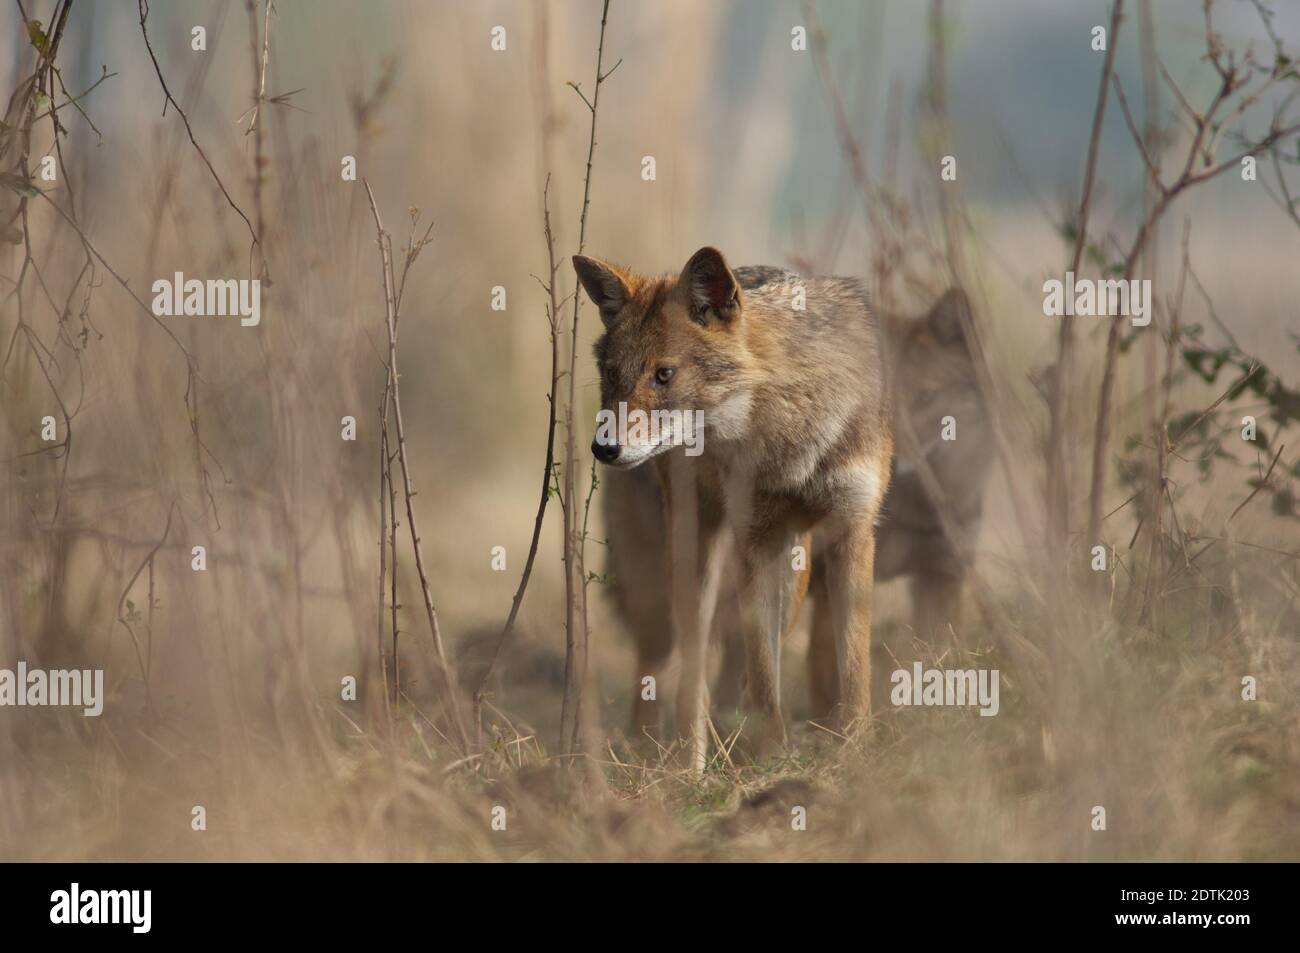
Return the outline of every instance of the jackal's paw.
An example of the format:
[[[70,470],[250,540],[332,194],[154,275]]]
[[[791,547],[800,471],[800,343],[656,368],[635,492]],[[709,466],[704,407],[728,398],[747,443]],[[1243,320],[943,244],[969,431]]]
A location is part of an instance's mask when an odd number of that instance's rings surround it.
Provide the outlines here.
[[[869,732],[872,722],[869,705],[864,709],[854,709],[841,704],[836,706],[833,719],[837,732],[847,738],[859,737]]]
[[[755,760],[762,760],[780,756],[787,751],[787,736],[783,717],[778,714],[754,714],[751,723],[753,731],[746,731],[751,737],[751,743]]]

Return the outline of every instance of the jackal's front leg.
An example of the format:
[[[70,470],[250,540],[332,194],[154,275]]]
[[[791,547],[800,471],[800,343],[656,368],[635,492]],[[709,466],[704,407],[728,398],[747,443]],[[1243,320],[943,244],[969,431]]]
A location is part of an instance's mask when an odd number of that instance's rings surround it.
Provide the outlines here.
[[[742,622],[745,640],[748,706],[751,718],[756,719],[755,731],[760,755],[772,754],[785,745],[786,735],[780,700],[780,656],[781,638],[793,611],[796,577],[792,564],[792,553],[796,538],[794,533],[769,532],[749,537],[742,551]]]
[[[716,579],[722,554],[719,549],[716,519],[701,518],[698,472],[682,455],[672,454],[660,466],[661,485],[664,491],[670,572],[670,607],[673,638],[679,649],[681,664],[676,713],[677,734],[685,743],[687,766],[695,773],[701,772],[705,766],[707,750],[707,694],[706,685],[709,635],[713,605],[716,600]]]
[[[871,612],[875,542],[873,521],[863,519],[841,525],[828,539],[826,549],[827,586],[839,681],[839,721],[846,728],[856,721],[870,716]]]

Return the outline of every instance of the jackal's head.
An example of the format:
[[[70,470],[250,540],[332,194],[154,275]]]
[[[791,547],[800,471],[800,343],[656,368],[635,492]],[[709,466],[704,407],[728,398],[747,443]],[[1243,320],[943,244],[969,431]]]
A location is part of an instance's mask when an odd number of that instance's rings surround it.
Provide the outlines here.
[[[735,439],[743,431],[749,401],[745,349],[737,329],[742,309],[741,289],[719,250],[706,246],[693,255],[679,276],[646,277],[588,256],[574,256],[573,263],[582,286],[599,310],[605,330],[594,347],[601,388],[601,412],[591,451],[600,462],[629,469],[681,443],[689,456],[702,452],[703,428],[718,439]]]

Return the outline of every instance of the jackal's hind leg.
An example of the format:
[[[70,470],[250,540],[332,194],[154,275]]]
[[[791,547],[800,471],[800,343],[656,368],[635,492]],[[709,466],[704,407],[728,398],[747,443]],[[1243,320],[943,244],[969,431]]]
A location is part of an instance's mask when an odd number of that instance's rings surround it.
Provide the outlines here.
[[[809,679],[809,696],[810,714],[815,719],[823,719],[833,714],[839,699],[839,687],[834,628],[825,571],[814,573],[814,580],[808,592],[813,604],[806,661]]]
[[[913,575],[909,581],[916,635],[927,641],[937,649],[945,645],[951,640],[952,632],[960,623],[960,612],[963,581],[960,575],[944,572],[920,572]]]

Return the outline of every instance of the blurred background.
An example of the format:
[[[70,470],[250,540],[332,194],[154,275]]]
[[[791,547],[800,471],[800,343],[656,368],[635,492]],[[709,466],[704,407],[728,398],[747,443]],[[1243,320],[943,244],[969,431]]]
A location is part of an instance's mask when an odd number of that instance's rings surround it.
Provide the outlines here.
[[[448,654],[503,624],[529,547],[546,444],[550,354],[541,205],[547,176],[561,297],[572,289],[591,115],[570,81],[591,95],[602,8],[596,0],[273,4],[177,0],[149,9],[146,27],[159,70],[247,226],[225,198],[162,92],[134,4],[73,3],[58,53],[60,119],[58,182],[39,184],[95,247],[92,269],[80,236],[46,201],[30,198],[20,243],[0,249],[4,374],[0,384],[0,666],[104,667],[110,699],[101,720],[34,710],[0,710],[0,857],[600,856],[581,834],[491,843],[473,784],[448,795],[441,724],[427,716],[434,691],[419,586],[408,554],[398,570],[411,709],[399,731],[377,701],[379,422],[387,344],[379,256],[361,178],[368,179],[400,260],[414,214],[433,230],[404,287],[399,364],[415,505]],[[919,314],[947,284],[937,155],[955,155],[968,284],[1025,513],[1019,518],[1003,471],[989,492],[978,564],[999,598],[1018,600],[1041,539],[1045,387],[1059,325],[1042,314],[1043,282],[1066,271],[1103,55],[1090,47],[1092,27],[1111,22],[1107,2],[833,2],[698,2],[614,0],[605,36],[605,64],[621,64],[602,86],[585,251],[647,272],[678,271],[696,247],[716,244],[732,262],[875,278],[877,249],[827,97],[829,77],[873,179],[893,197],[890,305]],[[1248,753],[1267,785],[1245,802],[1179,773],[1168,823],[1106,849],[1060,835],[1061,799],[1036,815],[1017,798],[1071,787],[1064,701],[1024,701],[978,764],[917,754],[903,774],[940,792],[927,820],[874,815],[852,856],[1121,857],[1166,843],[1179,859],[1197,854],[1200,816],[1245,812],[1203,850],[1218,857],[1258,856],[1265,824],[1300,816],[1294,700],[1296,592],[1296,522],[1263,506],[1242,513],[1233,526],[1260,545],[1263,567],[1207,560],[1245,589],[1273,641],[1247,654],[1288,674],[1291,701],[1264,727],[1280,748]],[[1185,194],[1162,221],[1146,270],[1161,301],[1175,295],[1188,220],[1188,255],[1205,295],[1188,293],[1188,315],[1215,345],[1229,336],[1286,382],[1299,372],[1300,228],[1262,187],[1230,172]],[[1201,4],[1154,0],[1127,4],[1114,69],[1141,117],[1146,42],[1193,104],[1215,93]],[[1113,97],[1101,131],[1090,232],[1109,261],[1130,243],[1144,200],[1144,166]],[[151,321],[109,269],[147,303],[156,277],[262,277],[261,322],[181,317]],[[510,658],[563,653],[564,600],[559,509],[551,505]],[[1092,417],[1108,321],[1080,319],[1079,397],[1066,424],[1074,527],[1083,521]],[[591,639],[602,725],[622,728],[633,683],[630,654],[597,581],[590,588]],[[560,693],[546,664],[497,700],[533,740],[506,752],[506,763],[552,748]],[[1272,56],[1271,35],[1300,40],[1300,5],[1216,4],[1214,28],[1230,46]],[[1123,357],[1116,385],[1116,456],[1154,415],[1154,337]],[[40,55],[22,19],[53,25],[52,0],[0,5],[0,80],[19,91]],[[1219,525],[1251,489],[1241,471],[1221,469],[1178,485],[1179,506],[1196,525]],[[708,855],[692,829],[651,836],[681,805],[655,801],[605,856]],[[1096,679],[1110,719],[1131,724],[1155,676],[1143,671],[1126,691],[1076,658],[1052,669],[1060,679]],[[589,307],[578,344],[578,446],[585,449],[598,403]],[[1208,652],[1237,621],[1162,661],[1161,676],[1219,663]],[[1112,760],[1115,790],[1147,791],[1141,747]],[[1169,86],[1154,101],[1174,160],[1186,150]],[[700,811],[732,806],[749,781],[684,795]],[[1179,409],[1206,405],[1223,389],[1178,374]],[[50,451],[39,438],[42,417],[71,417],[71,444]],[[1236,121],[1258,139],[1280,97],[1265,96]],[[55,148],[49,119],[31,125],[28,169]],[[191,804],[207,804],[220,833],[196,842],[189,825]],[[1107,524],[1107,544],[1124,546],[1140,518],[1129,510]],[[587,568],[601,573],[605,530],[596,505]],[[878,619],[896,625],[907,601],[888,584]],[[962,786],[998,817],[975,822],[952,792]],[[1029,634],[1052,623],[1015,604],[1006,615]],[[269,53],[257,132],[250,125],[265,39]],[[899,792],[867,765],[869,789],[887,806]],[[361,703],[341,704],[337,686],[347,674],[361,679]],[[1191,752],[1200,730],[1155,719]],[[1108,478],[1107,511],[1127,497],[1118,472]],[[1089,722],[1079,750],[1115,740]],[[1295,452],[1283,452],[1275,479],[1295,481]],[[207,574],[190,571],[192,546],[207,547]],[[357,441],[339,439],[344,415],[357,418]],[[344,156],[356,157],[357,182],[341,177]],[[207,51],[191,49],[193,27],[205,27]],[[10,188],[2,204],[8,221],[22,193]],[[885,822],[904,825],[896,841],[879,839]],[[494,546],[505,547],[506,572],[492,569]],[[972,642],[1004,645],[996,630]]]

